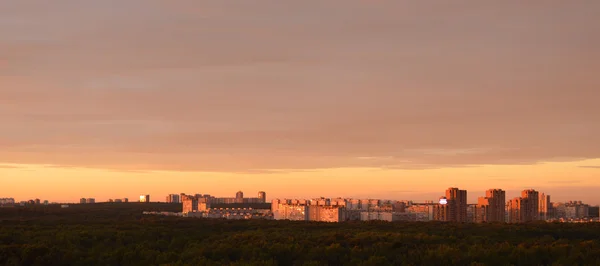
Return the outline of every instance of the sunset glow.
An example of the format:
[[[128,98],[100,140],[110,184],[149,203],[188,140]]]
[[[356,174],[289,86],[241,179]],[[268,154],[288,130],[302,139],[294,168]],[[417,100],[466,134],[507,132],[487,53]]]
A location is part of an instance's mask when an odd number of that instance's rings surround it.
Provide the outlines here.
[[[600,37],[597,18],[600,1],[587,1],[585,6],[566,1],[546,1],[543,5],[519,1],[472,2],[468,5],[402,1],[298,1],[283,3],[275,1],[176,1],[33,1],[2,1],[0,9],[0,196],[25,200],[40,198],[58,202],[77,202],[82,196],[104,200],[150,194],[157,201],[172,193],[206,193],[230,197],[240,190],[250,195],[267,190],[269,197],[364,197],[437,201],[449,186],[468,190],[470,203],[490,188],[505,188],[508,197],[518,196],[522,189],[534,188],[559,201],[579,200],[600,205],[600,185]]]

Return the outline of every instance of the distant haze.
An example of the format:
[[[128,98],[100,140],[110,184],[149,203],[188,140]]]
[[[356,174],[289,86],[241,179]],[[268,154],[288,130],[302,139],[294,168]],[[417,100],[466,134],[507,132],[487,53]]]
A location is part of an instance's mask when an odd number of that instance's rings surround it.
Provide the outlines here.
[[[264,189],[272,196],[350,196],[434,199],[452,185],[478,193],[497,187],[516,191],[530,187],[552,192],[560,199],[600,203],[596,192],[600,187],[600,32],[598,21],[600,1],[354,1],[236,1],[82,0],[30,1],[7,0],[0,3],[0,197],[43,198],[68,201],[85,196],[101,198],[122,197],[151,192],[161,199],[169,192],[232,194],[241,189],[250,195]]]

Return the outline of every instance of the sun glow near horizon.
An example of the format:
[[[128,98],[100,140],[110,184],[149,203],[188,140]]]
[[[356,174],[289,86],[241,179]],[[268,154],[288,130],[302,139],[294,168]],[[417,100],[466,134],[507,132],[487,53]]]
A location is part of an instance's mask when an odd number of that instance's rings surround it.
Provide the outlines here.
[[[220,196],[231,195],[240,189],[250,194],[260,191],[267,191],[269,198],[310,197],[324,196],[331,197],[364,197],[415,200],[435,200],[435,195],[441,195],[447,187],[458,187],[468,190],[471,202],[488,188],[499,188],[509,191],[516,191],[526,188],[533,188],[553,195],[553,200],[583,200],[592,204],[600,203],[597,197],[589,190],[600,188],[600,182],[597,178],[600,169],[588,166],[600,165],[600,159],[579,161],[542,163],[533,165],[488,165],[469,167],[415,170],[400,170],[373,168],[314,169],[309,171],[243,174],[236,173],[157,171],[121,171],[117,170],[40,165],[0,164],[0,174],[3,178],[2,193],[23,200],[37,198],[60,202],[77,202],[80,197],[91,197],[103,202],[112,198],[127,198],[134,199],[143,194],[154,195],[153,200],[159,201],[169,193],[202,193]],[[582,193],[573,193],[579,188]]]

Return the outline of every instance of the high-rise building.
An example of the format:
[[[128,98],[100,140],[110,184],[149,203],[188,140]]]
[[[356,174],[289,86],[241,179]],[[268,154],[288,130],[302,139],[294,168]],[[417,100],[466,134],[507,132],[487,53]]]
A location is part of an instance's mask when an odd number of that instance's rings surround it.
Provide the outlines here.
[[[521,223],[525,222],[536,221],[540,219],[539,212],[539,193],[532,189],[522,191],[521,197],[512,199],[507,205],[507,207],[509,214],[509,222],[514,223]]]
[[[80,200],[80,204],[86,204],[87,202],[86,198],[81,198]]]
[[[236,194],[235,203],[244,203],[244,196],[242,191],[238,191]]]
[[[171,194],[166,197],[166,202],[169,203],[181,203],[180,196],[179,194]]]
[[[183,213],[187,213],[191,212],[198,211],[198,197],[195,196],[181,195],[181,199],[183,207]]]
[[[93,198],[88,198],[86,201],[87,204],[94,204],[95,203],[95,199]]]
[[[476,222],[505,222],[505,205],[506,207],[505,191],[500,189],[490,189],[486,191],[486,197],[479,197],[477,207],[475,211],[475,218]]]
[[[576,219],[585,218],[589,217],[589,205],[582,203],[584,202],[578,201],[571,201],[564,204],[563,203],[564,214],[564,218],[569,219]]]
[[[446,204],[442,204],[441,208],[447,209],[443,211],[443,216],[440,216],[440,219],[444,221],[463,222],[467,222],[467,191],[456,188],[449,188],[446,192]]]
[[[262,191],[259,191],[258,194],[258,198],[260,202],[260,203],[264,203],[268,202],[266,200],[266,192]]]
[[[151,202],[150,201],[150,195],[141,195],[140,198],[140,202],[147,203]]]
[[[551,202],[550,195],[543,194],[542,192],[539,196],[538,210],[539,214],[539,219],[544,220],[546,220],[550,218],[551,210],[552,206],[550,200]]]
[[[508,222],[511,223],[521,223],[525,221],[524,216],[522,210],[525,210],[527,203],[528,199],[520,198],[522,197],[518,197],[510,200],[507,204]]]
[[[524,198],[528,199],[526,208],[521,212],[525,211],[524,212],[524,217],[525,221],[535,221],[540,220],[539,215],[539,192],[532,189],[528,189],[530,190],[526,190],[522,191],[521,197]]]
[[[455,208],[450,206],[454,202],[451,200],[449,200],[445,197],[440,197],[439,202],[439,203],[432,206],[431,209],[432,214],[431,217],[432,220],[441,221],[451,221],[451,208]]]
[[[551,204],[550,200],[550,195],[546,195],[545,193],[540,193],[539,196],[538,208],[539,218],[541,220],[546,220],[550,218],[552,205]]]

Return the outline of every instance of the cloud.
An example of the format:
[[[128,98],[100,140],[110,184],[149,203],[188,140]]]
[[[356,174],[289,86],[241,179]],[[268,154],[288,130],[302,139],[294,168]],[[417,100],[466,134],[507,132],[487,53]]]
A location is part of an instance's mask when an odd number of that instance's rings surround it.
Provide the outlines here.
[[[589,168],[596,169],[600,169],[600,166],[579,166],[579,168]]]
[[[6,165],[0,164],[0,169],[19,169],[24,167],[13,165]]]
[[[507,165],[600,158],[597,92],[600,81],[600,38],[593,27],[600,4],[596,0],[575,6],[558,1],[542,6],[507,2],[454,5],[400,1],[385,3],[303,1],[285,5],[273,0],[249,4],[196,1],[175,4],[156,0],[86,2],[68,1],[33,6],[14,1],[0,3],[0,124],[0,161],[10,163],[34,163],[131,170],[221,171],[258,174],[320,168],[365,167],[392,169],[428,169],[496,164]]]
[[[579,180],[563,180],[559,181],[549,181],[546,183],[553,184],[573,184],[580,183],[583,181]]]
[[[517,179],[511,178],[492,178],[488,180],[491,181],[498,181],[503,182],[510,181],[514,181]]]

